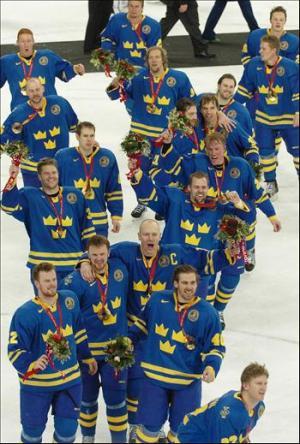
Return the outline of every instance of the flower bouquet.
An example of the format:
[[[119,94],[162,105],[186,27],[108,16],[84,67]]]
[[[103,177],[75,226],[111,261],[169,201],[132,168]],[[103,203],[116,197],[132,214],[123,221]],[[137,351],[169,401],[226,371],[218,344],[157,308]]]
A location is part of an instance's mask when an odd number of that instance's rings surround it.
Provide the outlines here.
[[[168,130],[172,132],[173,134],[177,131],[179,131],[183,133],[183,134],[187,136],[191,136],[193,134],[194,130],[189,120],[182,111],[178,111],[175,107],[169,114],[167,118],[169,123],[168,124]],[[154,143],[157,148],[161,147],[163,144],[163,134],[156,139]]]
[[[120,101],[122,102],[126,101],[127,97],[126,90],[125,92],[124,82],[127,81],[131,80],[136,75],[137,71],[137,69],[131,64],[126,60],[121,59],[121,60],[115,62],[114,67],[114,69],[119,80],[119,87]]]
[[[112,77],[111,74],[111,70],[113,70],[115,61],[114,54],[113,52],[105,50],[101,48],[94,50],[91,55],[90,63],[98,70],[103,67],[106,76],[108,77]]]
[[[127,368],[132,366],[135,363],[132,343],[130,339],[126,337],[122,336],[117,336],[114,340],[110,341],[107,346],[106,353],[107,353],[106,360],[114,369],[116,378],[119,375],[120,371]]]
[[[136,166],[133,170],[132,168],[127,175],[127,177],[130,181],[132,179],[135,169],[140,168],[141,164],[141,155],[149,156],[151,149],[151,144],[146,138],[139,134],[130,132],[121,143],[121,148],[126,154],[128,158],[136,160]]]
[[[3,154],[7,154],[11,159],[13,164],[17,166],[19,166],[22,160],[27,158],[28,157],[28,153],[29,151],[27,146],[21,141],[15,141],[13,142],[9,142],[3,145],[1,145],[1,155]],[[10,176],[3,190],[3,192],[10,190],[15,180],[14,176]]]
[[[221,221],[219,226],[219,230],[216,236],[219,241],[226,242],[229,247],[231,244],[236,243],[238,244],[240,253],[245,263],[248,263],[247,253],[245,239],[250,233],[250,226],[245,222],[236,216],[230,215],[224,215]]]

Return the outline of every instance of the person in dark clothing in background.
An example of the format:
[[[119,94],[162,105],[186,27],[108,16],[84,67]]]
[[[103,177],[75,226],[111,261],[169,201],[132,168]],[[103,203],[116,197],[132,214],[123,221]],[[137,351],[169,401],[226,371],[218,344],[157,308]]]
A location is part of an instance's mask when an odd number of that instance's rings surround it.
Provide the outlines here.
[[[216,0],[214,5],[207,19],[206,25],[203,34],[203,39],[209,42],[214,43],[218,43],[221,41],[215,34],[214,30],[227,4],[227,1],[238,1],[241,10],[244,17],[247,22],[249,29],[252,31],[259,28],[259,26],[254,15],[251,4],[251,0]]]
[[[89,54],[95,49],[100,47],[100,43],[101,39],[100,35],[106,26],[109,20],[111,13],[113,13],[113,0],[88,0],[88,12],[89,16],[86,31],[83,50],[85,54]]]
[[[207,42],[204,42],[199,26],[198,6],[196,0],[192,0],[184,1],[178,0],[170,1],[166,0],[161,2],[167,5],[166,16],[160,20],[161,25],[162,39],[163,41],[179,19],[180,20],[190,36],[193,47],[195,57],[207,59],[214,58],[216,54],[209,54],[207,50]]]

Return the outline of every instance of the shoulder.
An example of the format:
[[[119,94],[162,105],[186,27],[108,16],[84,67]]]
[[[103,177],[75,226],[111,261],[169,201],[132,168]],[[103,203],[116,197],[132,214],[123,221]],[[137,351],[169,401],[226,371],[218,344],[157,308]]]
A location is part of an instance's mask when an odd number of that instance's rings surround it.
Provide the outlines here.
[[[20,61],[20,60],[17,54],[5,54],[7,55],[3,55],[0,59],[1,62],[4,63],[11,63],[16,61]]]
[[[111,273],[112,271],[114,280],[118,282],[123,281],[124,277],[127,277],[128,273],[127,274],[127,269],[123,261],[116,257],[111,257],[108,259],[109,269]]]
[[[188,77],[186,73],[180,70],[169,68],[167,75],[167,77],[174,77],[179,80],[188,80]]]
[[[26,198],[33,199],[35,200],[39,198],[44,195],[41,189],[39,188],[28,186],[24,187],[19,190],[19,193],[23,194]]]
[[[299,64],[298,64],[294,61],[286,57],[282,57],[281,61],[280,65],[281,64],[286,67],[286,68],[290,70],[299,71]]]
[[[151,296],[149,301],[151,304],[151,306],[164,305],[166,303],[161,301],[166,301],[171,302],[173,297],[173,290],[165,290],[163,291],[153,292]]]
[[[87,287],[88,285],[88,284],[82,277],[79,271],[77,270],[74,271],[66,276],[63,280],[64,286],[66,287],[74,285],[82,285],[86,284]],[[74,290],[70,290],[68,291],[72,291]],[[67,289],[63,290],[64,291]]]
[[[110,165],[110,162],[112,162],[116,161],[116,157],[114,153],[109,149],[107,148],[101,147],[99,151],[97,152],[95,157],[99,158],[99,162],[101,166],[105,167]]]
[[[58,292],[59,298],[58,300],[66,309],[71,310],[78,308],[79,304],[78,298],[74,292],[70,290],[59,290]]]
[[[74,187],[70,186],[63,186],[62,188],[62,192],[63,194],[66,198],[69,203],[74,204],[78,202],[84,202],[85,200],[83,195],[82,192]]]
[[[32,112],[32,110],[30,106],[29,106],[27,102],[20,104],[15,107],[9,115],[8,118],[12,118],[14,119],[19,117],[17,116],[24,116],[24,114],[28,113],[28,112],[30,108]]]
[[[252,39],[258,39],[267,34],[268,32],[267,28],[259,28],[261,29],[257,29],[253,31],[249,34],[249,38]]]
[[[284,39],[288,39],[290,43],[292,43],[298,46],[299,44],[299,37],[296,35],[292,33],[287,32],[283,37],[283,41]]]
[[[125,13],[120,12],[112,15],[109,21],[111,23],[119,23],[123,22],[127,20],[126,16],[128,15]]]
[[[74,157],[74,153],[75,154],[78,152],[72,147],[69,147],[60,149],[59,150],[55,155],[55,158],[58,160],[67,159],[65,158],[70,158],[70,159]]]
[[[29,300],[19,307],[14,314],[13,318],[17,324],[31,329],[35,324],[37,320],[38,322],[37,313],[38,315],[39,306],[31,300]]]
[[[142,29],[143,31],[143,26],[148,25],[155,27],[160,27],[160,23],[156,20],[151,17],[147,16],[145,16],[145,18],[142,23]]]

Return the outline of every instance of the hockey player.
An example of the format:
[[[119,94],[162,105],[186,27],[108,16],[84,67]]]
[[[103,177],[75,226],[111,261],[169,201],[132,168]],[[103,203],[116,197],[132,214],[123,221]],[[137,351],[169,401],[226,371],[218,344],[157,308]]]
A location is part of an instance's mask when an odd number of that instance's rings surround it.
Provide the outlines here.
[[[180,265],[175,270],[173,280],[174,290],[157,292],[150,298],[141,315],[129,330],[128,336],[136,343],[141,337],[145,338],[142,353],[142,359],[141,366],[144,372],[143,388],[141,392],[138,415],[137,442],[151,443],[156,442],[161,428],[169,417],[170,424],[168,442],[175,442],[178,427],[185,414],[189,412],[193,406],[200,407],[201,403],[201,379],[208,383],[213,382],[220,368],[225,351],[220,324],[217,313],[210,304],[195,295],[199,277],[195,269],[188,265]]]
[[[47,158],[38,163],[37,169],[41,183],[41,188],[25,187],[19,190],[15,183],[3,193],[1,209],[24,224],[30,240],[30,249],[27,266],[32,270],[35,265],[45,261],[49,262],[56,266],[58,279],[59,281],[72,271],[85,248],[86,240],[95,234],[95,229],[87,215],[85,200],[81,192],[72,187],[60,187],[56,160]],[[20,168],[11,164],[10,173],[16,180]]]
[[[29,149],[29,156],[21,162],[21,168],[24,186],[31,186],[40,187],[40,183],[37,176],[37,164],[40,159],[47,157],[53,157],[58,150],[69,145],[69,132],[74,131],[78,123],[78,119],[76,114],[67,100],[59,96],[44,96],[45,89],[38,78],[29,78],[26,84],[26,89],[29,100],[25,103],[20,105],[13,110],[4,123],[0,138],[1,144],[12,141],[21,140]]]
[[[123,261],[128,269],[130,286],[129,290],[130,294],[127,303],[127,314],[129,325],[133,324],[140,315],[142,309],[146,304],[152,292],[172,289],[172,277],[176,266],[187,263],[193,265],[197,270],[201,277],[197,295],[206,298],[208,281],[207,276],[228,265],[234,263],[234,252],[226,251],[215,251],[209,252],[202,250],[197,251],[192,248],[184,248],[177,244],[160,244],[160,225],[154,220],[145,220],[141,223],[138,235],[140,243],[130,242],[122,242],[112,245],[110,252],[110,258],[117,258]],[[134,439],[136,425],[138,424],[136,414],[139,403],[139,394],[142,387],[142,372],[139,365],[140,360],[141,345],[136,347],[136,364],[128,371],[128,413],[131,430],[130,436]],[[80,267],[83,278],[91,283],[96,280],[89,262],[82,259]]]
[[[246,221],[250,226],[250,233],[247,240],[248,259],[253,266],[249,271],[254,268],[255,262],[254,250],[256,217],[256,204],[260,208],[269,219],[275,232],[281,230],[281,224],[277,217],[273,206],[269,198],[265,194],[261,186],[255,181],[251,167],[245,160],[239,157],[228,156],[226,153],[226,140],[222,133],[216,132],[206,137],[205,143],[207,155],[201,153],[190,156],[179,156],[170,145],[165,145],[160,156],[164,159],[166,166],[172,165],[176,165],[176,174],[173,174],[172,181],[176,180],[186,186],[190,175],[196,171],[202,171],[208,174],[210,187],[208,196],[217,199],[218,218],[222,218],[223,214],[235,214],[236,210],[228,200],[226,196],[228,192],[236,191],[239,196],[245,205],[244,209],[239,211],[239,217]],[[240,274],[244,269],[236,267],[235,272],[231,267],[227,270],[223,270],[217,289],[214,305],[217,310],[222,312],[230,300],[240,280]],[[208,299],[212,302],[214,301],[214,284],[209,290],[209,295]]]
[[[236,391],[232,390],[204,406],[185,416],[183,421],[178,430],[178,436],[177,443],[216,443],[235,442],[250,443],[249,435],[264,412],[265,406],[263,402],[267,388],[269,374],[265,366],[257,363],[252,363],[245,368],[241,376],[241,391]]]
[[[277,37],[270,35],[262,38],[260,50],[261,57],[256,57],[247,64],[236,93],[235,98],[242,103],[247,102],[257,91],[257,105],[255,121],[255,129],[257,142],[260,149],[261,162],[263,166],[267,192],[272,197],[279,191],[276,179],[276,162],[275,141],[278,131],[286,143],[287,150],[292,156],[297,173],[299,173],[299,65],[284,57],[279,56],[280,42]]]
[[[146,57],[146,62],[147,68],[143,69],[130,83],[126,85],[126,93],[129,99],[133,100],[132,113],[132,117],[130,130],[147,137],[152,141],[157,139],[168,125],[167,117],[170,111],[176,107],[176,102],[183,97],[194,97],[195,93],[190,81],[184,72],[168,68],[167,53],[163,48],[155,46],[148,49]],[[110,98],[114,100],[119,98],[119,80],[117,77],[108,88],[107,92]],[[152,160],[155,164],[155,149],[153,148],[150,159],[143,158],[143,170],[148,171]],[[141,216],[145,210],[145,207],[139,205],[132,211],[131,215],[137,218]]]
[[[42,435],[46,427],[48,412],[51,406],[54,417],[54,428],[53,443],[71,443],[75,442],[82,390],[79,362],[93,375],[97,372],[97,362],[91,355],[88,347],[86,330],[83,325],[77,297],[72,291],[57,291],[57,280],[54,265],[43,262],[36,266],[33,272],[33,278],[38,291],[38,295],[17,309],[12,318],[9,335],[8,356],[11,363],[17,371],[20,384],[20,398],[22,431],[21,438],[22,443],[42,443]],[[48,348],[49,337],[55,336],[58,343],[64,338],[70,351],[64,360],[57,359],[53,348]]]
[[[290,59],[298,63],[299,63],[299,37],[286,31],[285,27],[287,19],[287,11],[281,6],[277,6],[270,11],[270,22],[271,26],[268,30],[267,28],[257,29],[251,32],[248,36],[247,43],[244,44],[242,51],[242,56],[241,61],[244,66],[253,58],[260,55],[260,48],[261,38],[267,35],[271,35],[277,37],[280,41],[280,46],[279,55]]]
[[[32,77],[39,78],[41,83],[45,88],[45,95],[57,95],[55,87],[55,81],[56,77],[65,82],[67,82],[77,75],[82,76],[85,72],[84,65],[80,64],[73,65],[48,49],[34,49],[34,39],[32,31],[26,28],[23,28],[18,31],[17,38],[17,45],[20,51],[16,54],[5,55],[0,58],[0,87],[2,88],[7,81],[12,95],[11,110],[20,104],[24,103],[28,100],[26,86],[28,80]]]
[[[143,15],[144,0],[128,0],[128,13],[120,13],[112,15],[107,26],[101,35],[101,47],[105,50],[109,50],[115,52],[116,59],[126,59],[132,64],[140,68],[144,68],[147,49],[153,46],[161,46],[161,33],[160,24],[155,20],[150,17]]]
[[[58,151],[55,156],[58,164],[60,185],[65,186],[72,186],[81,190],[85,197],[89,216],[95,228],[96,233],[107,237],[108,233],[108,226],[107,207],[111,214],[112,231],[117,234],[120,230],[120,224],[123,212],[123,201],[122,190],[119,175],[119,170],[116,158],[112,151],[102,147],[96,147],[95,132],[95,126],[89,122],[81,122],[76,129],[76,137],[79,144],[77,147],[63,149]]]
[[[105,361],[106,353],[105,349],[109,341],[120,335],[127,336],[127,323],[126,310],[128,287],[128,272],[123,262],[116,258],[109,258],[109,252],[110,246],[109,242],[105,237],[96,235],[89,240],[87,246],[88,258],[96,278],[92,283],[86,282],[81,276],[79,271],[75,271],[65,278],[61,288],[72,290],[78,297],[82,314],[88,337],[89,346],[93,357],[98,361],[98,372],[92,376],[87,372],[84,365],[81,370],[82,374],[83,391],[80,417],[79,421],[83,437],[83,442],[88,443],[95,442],[95,437],[98,408],[98,398],[101,385],[106,408],[108,425],[111,435],[111,442],[115,443],[126,442],[127,420],[126,393],[127,371],[122,371],[117,379],[114,374],[114,369]]]

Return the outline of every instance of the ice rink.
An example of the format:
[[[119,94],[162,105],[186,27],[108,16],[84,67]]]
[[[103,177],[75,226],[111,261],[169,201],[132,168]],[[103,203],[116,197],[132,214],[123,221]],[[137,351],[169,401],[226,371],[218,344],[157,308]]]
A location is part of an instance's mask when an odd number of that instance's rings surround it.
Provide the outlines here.
[[[298,297],[298,182],[291,158],[282,145],[279,158],[278,179],[280,190],[278,200],[274,203],[283,226],[281,233],[273,233],[271,224],[261,212],[258,217],[257,238],[257,265],[253,272],[243,276],[240,285],[225,314],[227,326],[224,335],[227,348],[227,353],[219,375],[213,384],[203,386],[203,403],[231,389],[239,389],[239,377],[243,368],[251,361],[265,363],[270,373],[269,386],[266,398],[266,411],[251,437],[252,442],[293,443],[298,442]],[[19,222],[2,213],[1,220],[2,261],[1,268],[1,442],[20,442],[19,407],[19,387],[16,373],[8,361],[6,353],[8,330],[12,314],[18,306],[33,296],[28,270],[25,266],[29,245],[24,226]],[[112,149],[118,158],[125,201],[125,212],[120,235],[110,234],[110,241],[137,240],[137,231],[140,222],[132,219],[130,213],[135,204],[134,194],[125,176],[127,170],[126,159],[120,149],[120,141],[126,135],[129,125],[129,118],[123,105],[117,101],[111,102],[104,93],[109,81],[101,72],[74,78],[68,85],[57,80],[57,91],[70,102],[81,120],[89,120],[95,123],[97,130],[97,139],[101,146]],[[1,1],[2,43],[13,43],[18,29],[25,26],[33,29],[37,41],[83,40],[87,15],[87,1],[67,2],[25,2]],[[214,90],[218,78],[225,72],[230,72],[240,79],[243,66],[217,67],[185,69],[197,93]],[[280,4],[288,9],[288,29],[298,29],[298,1],[267,2],[252,1],[257,19],[262,27],[267,23],[270,8]],[[239,32],[247,29],[237,5],[229,4],[217,32]],[[98,419],[96,442],[110,442],[103,403],[101,399],[101,409]],[[10,94],[6,85],[1,92],[1,123],[9,113]],[[157,19],[164,14],[164,6],[158,2],[146,2],[145,12]],[[204,23],[213,1],[200,1],[201,23]],[[3,185],[8,176],[9,158],[2,158],[1,181]],[[49,421],[44,437],[44,442],[52,442],[52,420],[49,415]],[[182,28],[178,25],[173,33],[184,34]],[[149,209],[144,215],[145,219],[155,215]],[[76,443],[81,441],[79,430]],[[71,14],[72,22],[66,22]],[[76,140],[71,136],[72,143]],[[18,185],[22,186],[21,178]]]

